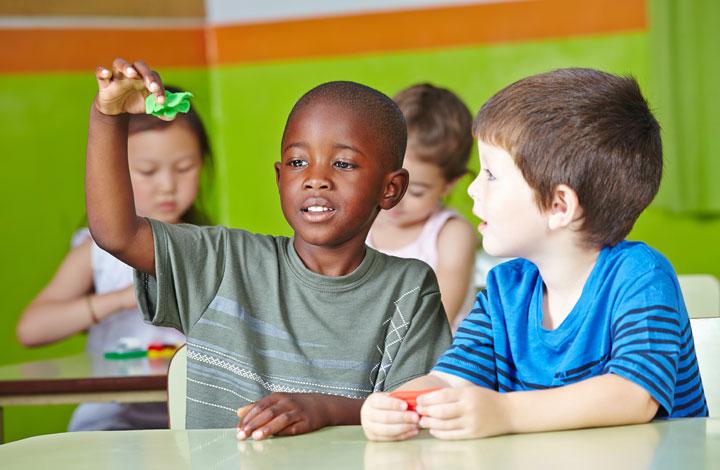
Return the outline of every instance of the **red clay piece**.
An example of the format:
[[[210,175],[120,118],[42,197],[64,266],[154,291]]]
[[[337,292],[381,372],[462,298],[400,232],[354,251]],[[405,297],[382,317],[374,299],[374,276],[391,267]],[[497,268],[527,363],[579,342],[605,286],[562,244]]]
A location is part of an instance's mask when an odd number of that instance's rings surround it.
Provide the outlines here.
[[[418,396],[438,390],[439,390],[443,387],[436,387],[419,390],[413,390],[399,391],[391,392],[389,396],[400,399],[404,401],[408,404],[408,411],[415,411],[417,398]]]

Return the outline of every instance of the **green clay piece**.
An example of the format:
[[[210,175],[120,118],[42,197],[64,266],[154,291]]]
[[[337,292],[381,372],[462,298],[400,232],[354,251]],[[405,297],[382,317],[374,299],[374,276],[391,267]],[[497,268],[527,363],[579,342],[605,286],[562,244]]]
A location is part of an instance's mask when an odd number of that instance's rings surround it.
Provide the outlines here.
[[[133,351],[119,352],[106,352],[103,357],[107,360],[114,360],[135,359],[147,357],[147,350],[131,350]]]
[[[162,104],[158,104],[155,99],[155,95],[151,94],[146,97],[146,113],[151,114],[158,117],[172,119],[176,116],[178,112],[187,113],[190,108],[190,100],[193,96],[193,94],[189,92],[176,92],[165,91],[165,102]]]

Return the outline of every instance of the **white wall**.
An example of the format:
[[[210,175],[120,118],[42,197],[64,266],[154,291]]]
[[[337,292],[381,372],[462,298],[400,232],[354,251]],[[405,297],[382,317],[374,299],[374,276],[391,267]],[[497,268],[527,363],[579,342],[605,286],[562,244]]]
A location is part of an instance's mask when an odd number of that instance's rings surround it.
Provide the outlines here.
[[[365,13],[413,9],[443,7],[470,4],[493,3],[505,3],[519,0],[451,0],[447,1],[439,0],[266,0],[205,0],[207,18],[210,24],[236,24],[277,21],[293,19],[349,15]]]

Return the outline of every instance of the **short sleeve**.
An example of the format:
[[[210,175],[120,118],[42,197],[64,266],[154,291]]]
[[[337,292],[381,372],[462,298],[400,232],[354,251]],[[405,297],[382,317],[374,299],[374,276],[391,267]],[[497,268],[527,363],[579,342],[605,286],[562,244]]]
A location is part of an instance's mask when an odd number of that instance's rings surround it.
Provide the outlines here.
[[[482,291],[478,295],[470,313],[460,324],[451,346],[439,360],[432,370],[442,372],[460,377],[477,385],[494,390],[498,389],[494,351],[493,329],[491,319],[488,313],[488,306],[486,292]]]
[[[381,367],[388,367],[381,390],[393,390],[408,381],[428,373],[437,359],[446,349],[450,345],[451,335],[448,320],[441,302],[439,291],[436,286],[433,291],[419,296],[412,319],[402,339],[392,329],[400,325],[393,325],[388,335],[386,347],[390,346],[394,340],[402,340],[392,361],[389,365],[384,357]],[[395,315],[393,323],[398,321],[399,315]],[[403,304],[398,303],[399,308],[404,308]]]
[[[627,379],[645,389],[660,405],[659,416],[669,416],[672,410],[681,345],[682,316],[680,312],[680,296],[677,285],[673,278],[665,272],[657,269],[639,277],[621,296],[618,307],[614,309],[611,325],[611,335],[612,341],[611,356],[604,369],[604,373],[612,373]]]
[[[222,227],[202,227],[186,224],[173,225],[149,219],[153,232],[155,256],[155,277],[135,270],[135,286],[140,308],[145,319],[158,326],[166,326],[176,328],[187,335],[190,329],[199,319],[214,297],[222,280],[226,243],[226,229]]]

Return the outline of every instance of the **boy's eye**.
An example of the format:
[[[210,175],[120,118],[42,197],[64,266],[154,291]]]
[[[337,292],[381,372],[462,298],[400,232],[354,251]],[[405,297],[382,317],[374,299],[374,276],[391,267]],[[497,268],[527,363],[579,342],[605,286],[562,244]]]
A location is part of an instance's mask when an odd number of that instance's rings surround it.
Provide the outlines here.
[[[414,191],[408,190],[407,194],[413,197],[420,198],[424,196],[425,194],[425,192],[419,191]]]
[[[152,176],[155,172],[155,170],[137,170],[137,172],[144,176]]]
[[[488,180],[490,181],[495,180],[495,178],[491,171],[487,169],[483,169],[483,171],[486,175]]]
[[[303,160],[297,159],[293,159],[288,162],[288,166],[295,168],[299,168],[307,166],[307,162]]]
[[[342,161],[336,161],[332,164],[337,168],[344,169],[352,169],[357,167],[353,164],[348,162]]]

